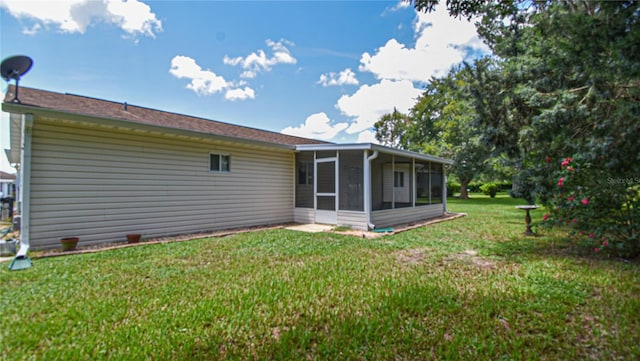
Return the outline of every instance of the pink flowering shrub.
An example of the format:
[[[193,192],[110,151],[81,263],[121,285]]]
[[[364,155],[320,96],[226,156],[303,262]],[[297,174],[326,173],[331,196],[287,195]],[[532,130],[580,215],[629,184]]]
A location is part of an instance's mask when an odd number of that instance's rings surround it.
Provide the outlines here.
[[[562,158],[559,163],[549,162],[547,155],[545,162],[549,168],[549,184],[555,185],[545,194],[544,203],[548,211],[542,217],[542,225],[563,227],[569,230],[569,237],[595,252],[630,258],[640,255],[640,183],[612,181],[612,177],[591,167],[589,161],[578,156]]]

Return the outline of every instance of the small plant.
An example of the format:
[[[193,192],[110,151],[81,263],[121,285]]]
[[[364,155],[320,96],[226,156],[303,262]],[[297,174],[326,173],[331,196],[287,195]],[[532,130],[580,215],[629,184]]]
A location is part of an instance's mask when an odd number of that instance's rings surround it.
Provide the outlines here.
[[[492,198],[495,198],[499,188],[498,184],[494,183],[486,183],[481,186],[480,187],[481,192],[486,195],[488,195]]]

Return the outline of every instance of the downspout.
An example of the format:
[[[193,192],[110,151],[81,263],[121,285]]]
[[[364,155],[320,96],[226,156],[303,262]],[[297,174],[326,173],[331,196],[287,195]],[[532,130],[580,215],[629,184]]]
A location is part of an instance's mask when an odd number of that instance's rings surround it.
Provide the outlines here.
[[[444,165],[443,166],[443,185],[443,201],[444,213],[446,214],[448,213],[447,204],[447,178]]]
[[[365,150],[365,154],[366,160],[364,166],[364,194],[365,192],[364,204],[366,215],[366,220],[368,229],[371,230],[375,228],[375,225],[371,223],[371,165],[371,161],[377,158],[379,154],[378,150],[374,150],[370,156],[367,156],[367,152]]]
[[[19,178],[21,183],[19,190],[21,202],[19,203],[20,217],[20,247],[9,267],[12,271],[31,267],[32,262],[28,256],[28,252],[30,248],[30,208],[31,152],[32,138],[33,118],[33,114],[24,114],[22,117],[22,137],[21,162]]]

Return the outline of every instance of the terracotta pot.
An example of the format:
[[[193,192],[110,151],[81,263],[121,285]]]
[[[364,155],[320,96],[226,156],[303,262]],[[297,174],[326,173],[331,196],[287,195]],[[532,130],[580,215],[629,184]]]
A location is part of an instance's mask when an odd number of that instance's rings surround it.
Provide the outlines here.
[[[142,234],[127,234],[127,242],[130,243],[137,243],[140,241],[141,235]]]
[[[62,246],[62,250],[65,251],[71,251],[75,250],[78,242],[79,242],[79,238],[77,237],[70,237],[66,238],[62,238],[60,241]]]

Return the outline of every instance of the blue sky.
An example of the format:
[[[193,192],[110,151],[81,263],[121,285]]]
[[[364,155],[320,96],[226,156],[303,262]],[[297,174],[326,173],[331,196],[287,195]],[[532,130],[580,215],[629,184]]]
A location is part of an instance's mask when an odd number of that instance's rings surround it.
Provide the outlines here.
[[[444,74],[453,64],[489,51],[478,39],[473,24],[450,18],[442,6],[433,14],[417,13],[409,4],[398,1],[150,1],[124,0],[14,1],[0,0],[0,55],[2,59],[18,54],[29,55],[34,61],[33,69],[21,79],[21,85],[53,91],[78,94],[196,116],[252,127],[341,143],[374,142],[372,125],[384,114],[396,109],[407,112],[430,77]],[[0,148],[8,148],[8,116],[2,114]],[[12,172],[4,157],[0,155],[0,170]],[[8,87],[2,80],[2,91]]]

